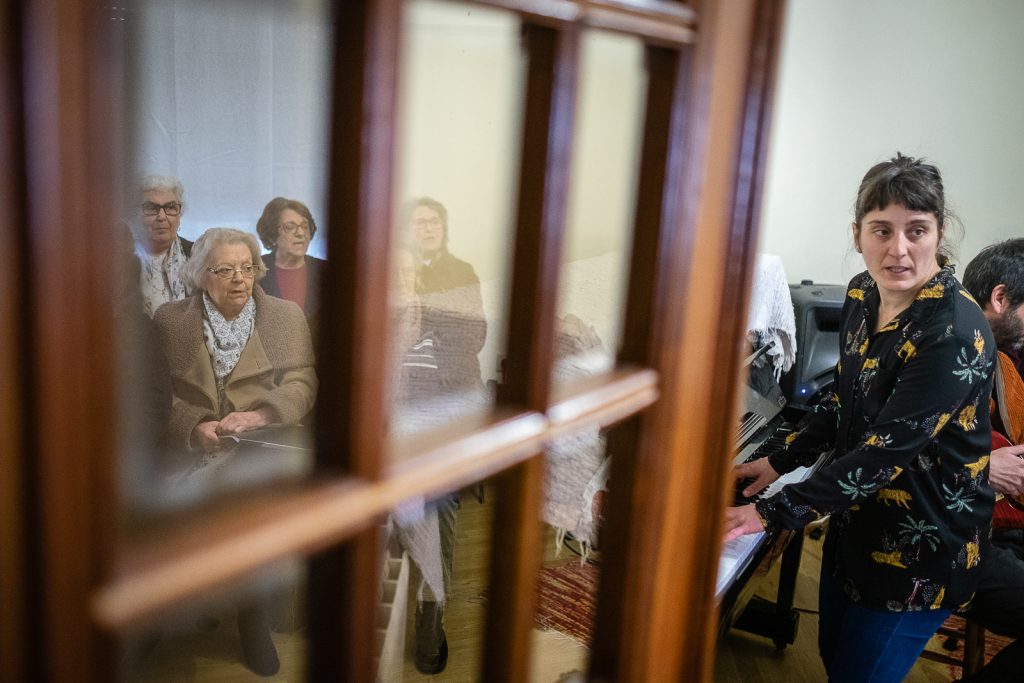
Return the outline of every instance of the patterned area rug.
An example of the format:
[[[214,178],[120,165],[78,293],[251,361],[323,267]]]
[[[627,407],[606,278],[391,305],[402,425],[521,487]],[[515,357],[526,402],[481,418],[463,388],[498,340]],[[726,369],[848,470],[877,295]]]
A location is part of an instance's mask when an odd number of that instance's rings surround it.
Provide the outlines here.
[[[985,662],[988,662],[1005,647],[1013,641],[1009,638],[987,631],[985,635]],[[963,617],[952,614],[943,625],[948,628],[962,630],[966,627]],[[949,651],[943,650],[944,653],[962,660],[964,652],[964,644],[962,638],[955,649]],[[959,679],[961,675],[961,667],[950,663],[948,670],[953,680]]]
[[[539,628],[546,630],[555,630],[572,638],[585,646],[590,647],[596,608],[596,594],[599,571],[598,565],[589,562],[581,565],[579,561],[574,560],[561,565],[541,569],[539,585],[539,605],[536,621]]]
[[[576,559],[563,564],[544,568],[540,572],[539,591],[539,605],[536,620],[537,627],[544,630],[555,630],[572,638],[586,647],[590,647],[596,608],[596,595],[600,565],[589,562],[581,565]],[[985,661],[989,661],[1013,640],[990,632],[986,632]],[[964,623],[961,617],[954,615],[949,617],[945,626],[956,629],[963,629]],[[961,675],[960,666],[949,665],[950,678],[956,681]],[[947,652],[952,656],[962,658],[964,641],[960,640],[956,649]]]

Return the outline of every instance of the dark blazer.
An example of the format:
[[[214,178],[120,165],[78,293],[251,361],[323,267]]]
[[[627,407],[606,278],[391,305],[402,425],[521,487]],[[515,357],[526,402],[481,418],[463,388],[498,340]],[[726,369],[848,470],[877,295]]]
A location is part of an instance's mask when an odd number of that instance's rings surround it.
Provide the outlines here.
[[[181,245],[186,258],[190,258],[193,246],[193,242],[179,236],[178,238]]]
[[[317,317],[319,306],[319,284],[325,260],[307,255],[305,257],[305,263],[307,275],[307,294],[305,304],[303,308],[311,329],[315,329],[313,319]],[[275,261],[275,255],[273,251],[262,257],[267,270],[266,275],[258,282],[266,294],[281,298],[280,286],[276,278]]]

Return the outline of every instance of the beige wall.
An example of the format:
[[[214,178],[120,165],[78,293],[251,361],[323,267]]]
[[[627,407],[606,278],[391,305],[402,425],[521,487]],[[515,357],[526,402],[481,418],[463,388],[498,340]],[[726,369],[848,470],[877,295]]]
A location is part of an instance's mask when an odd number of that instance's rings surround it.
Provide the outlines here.
[[[861,176],[873,163],[890,157],[897,151],[930,159],[943,171],[948,203],[961,216],[967,233],[958,252],[963,265],[985,245],[1000,238],[1024,235],[1021,219],[1024,185],[1020,168],[1024,155],[1024,88],[1020,79],[1024,71],[1024,3],[1017,0],[788,0],[762,221],[761,250],[781,255],[790,281],[810,278],[820,282],[845,283],[851,275],[862,270],[862,261],[850,248],[849,229],[855,192]]]
[[[961,268],[984,244],[1024,232],[1019,221],[1018,160],[1024,158],[1024,88],[1017,86],[1017,74],[1024,73],[1024,56],[1019,37],[1024,25],[1024,1],[986,0],[971,3],[949,0],[788,0],[762,218],[760,250],[781,255],[789,280],[845,283],[863,264],[850,247],[849,226],[856,185],[869,166],[900,151],[932,160],[944,173],[949,204],[963,220],[966,233],[958,250]],[[399,198],[429,193],[447,204],[452,216],[451,250],[474,265],[484,282],[491,282],[489,307],[499,319],[513,210],[519,118],[515,98],[523,68],[518,28],[507,14],[425,1],[410,15],[408,65]],[[600,326],[601,335],[615,337],[615,320],[586,299],[611,297],[617,303],[620,256],[627,247],[623,227],[631,218],[637,113],[643,96],[640,52],[629,41],[605,35],[586,40],[581,74],[578,151],[574,161],[566,256],[579,266],[570,269],[562,311],[582,312]],[[595,280],[592,266],[608,269],[611,282],[596,298],[586,293]]]
[[[447,205],[451,219],[451,248],[474,265],[483,280],[502,277],[513,216],[521,118],[519,102],[522,90],[524,61],[518,19],[511,13],[430,0],[411,4],[403,53],[404,78],[400,88],[402,109],[398,183],[399,202],[413,196],[430,195]],[[624,248],[625,225],[631,220],[635,172],[644,90],[642,47],[637,40],[592,31],[583,41],[577,117],[577,141],[572,162],[574,184],[570,193],[570,226],[566,247],[569,261],[593,257]]]
[[[428,0],[411,4],[404,45],[397,202],[426,194],[444,203],[450,214],[450,251],[473,265],[481,280],[489,325],[488,342],[480,357],[485,375],[491,376],[501,354],[496,342],[504,337],[504,312],[518,172],[524,61],[518,18],[510,13]],[[624,258],[629,247],[645,87],[642,44],[635,39],[591,31],[583,40],[568,215],[564,278],[559,314],[573,313],[595,328],[609,350],[616,347],[621,310]]]

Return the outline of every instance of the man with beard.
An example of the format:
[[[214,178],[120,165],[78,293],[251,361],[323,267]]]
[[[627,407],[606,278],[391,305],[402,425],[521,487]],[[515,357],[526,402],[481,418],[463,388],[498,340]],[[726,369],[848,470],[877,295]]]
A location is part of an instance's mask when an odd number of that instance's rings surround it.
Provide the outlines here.
[[[968,265],[964,272],[963,284],[982,308],[991,327],[998,351],[998,362],[992,397],[994,405],[991,415],[994,447],[990,462],[990,486],[1005,498],[997,501],[993,516],[992,551],[981,563],[982,578],[968,614],[970,618],[996,633],[1012,637],[1016,639],[979,672],[964,681],[1018,681],[1024,670],[1024,525],[1024,513],[1012,506],[1006,497],[1015,497],[1024,502],[1024,352],[1024,238],[1015,238],[991,245],[983,250]]]

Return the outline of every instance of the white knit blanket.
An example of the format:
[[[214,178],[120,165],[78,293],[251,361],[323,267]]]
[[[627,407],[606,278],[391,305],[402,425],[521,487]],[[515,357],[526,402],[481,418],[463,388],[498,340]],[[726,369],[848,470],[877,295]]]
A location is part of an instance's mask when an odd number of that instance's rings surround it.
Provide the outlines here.
[[[571,533],[581,544],[584,556],[596,540],[598,525],[593,513],[594,499],[599,491],[606,489],[610,461],[605,450],[605,439],[596,425],[558,437],[549,443],[546,449],[546,472],[542,519],[557,529],[556,543],[560,546],[560,542],[566,532]],[[567,381],[591,375],[607,367],[609,355],[598,346],[590,352],[561,358],[555,363],[554,376],[558,381]]]
[[[419,569],[436,602],[444,602],[447,598],[444,588],[439,525],[436,509],[421,496],[406,501],[392,511],[391,516],[399,542]],[[491,399],[483,389],[467,389],[448,393],[396,408],[392,418],[392,427],[397,437],[409,437],[453,422],[461,417],[483,411],[490,405]],[[418,598],[422,599],[423,585],[418,588]]]
[[[752,287],[747,329],[748,335],[758,347],[773,341],[773,346],[767,353],[777,379],[795,363],[796,349],[796,331],[794,311],[788,284],[780,256],[758,253]]]

